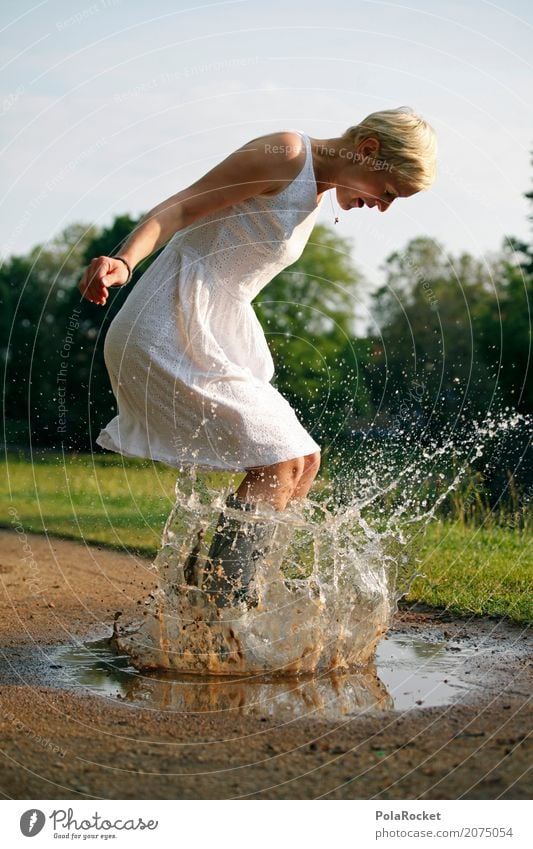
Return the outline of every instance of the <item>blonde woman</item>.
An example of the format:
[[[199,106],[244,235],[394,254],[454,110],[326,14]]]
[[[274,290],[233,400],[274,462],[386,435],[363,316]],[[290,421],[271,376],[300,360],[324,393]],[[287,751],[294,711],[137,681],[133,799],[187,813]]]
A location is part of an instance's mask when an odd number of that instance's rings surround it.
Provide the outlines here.
[[[335,188],[338,205],[344,210],[368,207],[384,212],[393,204],[431,186],[435,173],[436,145],[433,129],[408,107],[376,112],[333,138],[314,138],[298,131],[272,132],[249,141],[192,184],[154,207],[133,230],[117,256],[93,258],[78,286],[84,298],[104,307],[110,286],[126,285],[136,264],[166,243],[166,247],[139,280],[109,327],[104,346],[105,359],[119,413],[101,432],[96,442],[104,448],[126,455],[155,459],[172,466],[246,472],[241,484],[226,502],[229,512],[221,514],[203,575],[188,569],[188,579],[211,590],[219,606],[240,602],[255,603],[252,588],[256,559],[269,548],[269,526],[252,520],[258,504],[265,503],[281,512],[289,501],[306,497],[320,466],[320,448],[298,420],[292,408],[270,383],[275,368],[251,301],[275,275],[298,259],[307,243],[326,193]]]

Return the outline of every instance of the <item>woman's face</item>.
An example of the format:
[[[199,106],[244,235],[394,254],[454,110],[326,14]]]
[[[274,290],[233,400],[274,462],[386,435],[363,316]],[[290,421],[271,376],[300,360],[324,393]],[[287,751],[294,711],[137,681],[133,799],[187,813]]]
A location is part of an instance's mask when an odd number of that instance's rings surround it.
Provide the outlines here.
[[[386,211],[394,200],[398,197],[408,197],[416,192],[402,189],[389,171],[383,170],[371,171],[360,165],[354,165],[346,169],[339,177],[336,189],[337,202],[342,209],[361,208],[365,206],[372,208],[376,206],[382,212]]]
[[[408,187],[402,186],[394,173],[394,168],[387,168],[385,163],[380,168],[377,162],[379,158],[379,144],[378,140],[369,139],[359,145],[354,156],[348,157],[339,170],[336,180],[336,195],[339,206],[345,210],[366,206],[370,208],[377,207],[382,212],[386,211],[393,201],[398,197],[409,197],[417,192]],[[377,166],[377,170],[372,170],[373,165]]]

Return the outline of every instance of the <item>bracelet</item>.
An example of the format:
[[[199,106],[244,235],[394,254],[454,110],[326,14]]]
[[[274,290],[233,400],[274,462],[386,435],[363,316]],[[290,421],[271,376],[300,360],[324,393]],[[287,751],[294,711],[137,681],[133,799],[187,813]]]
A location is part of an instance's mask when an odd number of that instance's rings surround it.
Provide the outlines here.
[[[123,262],[126,266],[128,270],[129,274],[128,278],[127,279],[123,285],[127,285],[131,280],[132,276],[132,270],[129,264],[123,257],[115,255],[114,255],[110,258],[114,258],[119,260]]]

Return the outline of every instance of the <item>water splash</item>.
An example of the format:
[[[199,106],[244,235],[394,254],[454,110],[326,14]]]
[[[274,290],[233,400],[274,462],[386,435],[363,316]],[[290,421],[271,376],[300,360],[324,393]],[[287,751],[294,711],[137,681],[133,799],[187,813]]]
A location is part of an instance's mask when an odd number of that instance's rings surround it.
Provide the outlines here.
[[[400,432],[387,440],[366,440],[364,469],[358,473],[340,469],[332,482],[317,486],[312,497],[278,512],[261,504],[253,521],[276,525],[276,546],[258,562],[255,585],[258,601],[257,607],[235,606],[218,609],[204,590],[185,582],[184,564],[194,549],[200,564],[204,564],[220,510],[239,518],[239,514],[223,506],[232,486],[220,492],[208,484],[207,477],[192,470],[178,477],[175,504],[163,531],[161,546],[152,568],[157,586],[146,600],[140,621],[115,627],[115,644],[140,669],[167,669],[182,673],[259,675],[263,674],[296,675],[347,670],[368,664],[382,635],[388,630],[399,600],[418,573],[412,550],[416,534],[431,520],[446,497],[459,486],[466,473],[503,434],[524,424],[524,416],[506,413],[473,425],[468,436],[408,439]]]
[[[185,672],[228,674],[237,672],[247,674],[274,672],[291,675],[363,665],[371,658],[377,642],[388,626],[391,613],[391,592],[387,559],[373,537],[362,534],[359,511],[352,505],[334,512],[311,502],[281,513],[261,507],[254,519],[276,524],[277,547],[258,563],[256,582],[258,605],[252,608],[229,607],[218,610],[201,589],[185,585],[183,565],[200,531],[204,531],[200,559],[205,557],[224,496],[212,492],[206,502],[184,493],[181,478],[176,489],[176,504],[164,530],[162,544],[153,567],[158,583],[138,629],[118,636],[118,648],[131,654],[134,664],[142,668],[165,668]],[[317,520],[316,513],[321,511],[322,521]]]

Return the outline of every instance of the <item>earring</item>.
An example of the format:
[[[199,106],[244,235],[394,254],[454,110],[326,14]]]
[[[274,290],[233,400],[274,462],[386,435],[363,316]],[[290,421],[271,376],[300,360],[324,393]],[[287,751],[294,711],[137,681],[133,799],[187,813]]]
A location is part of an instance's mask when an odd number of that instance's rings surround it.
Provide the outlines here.
[[[330,196],[330,201],[334,218],[334,224],[336,224],[339,222],[339,218],[335,213],[334,206],[333,208],[333,203],[331,195]]]

